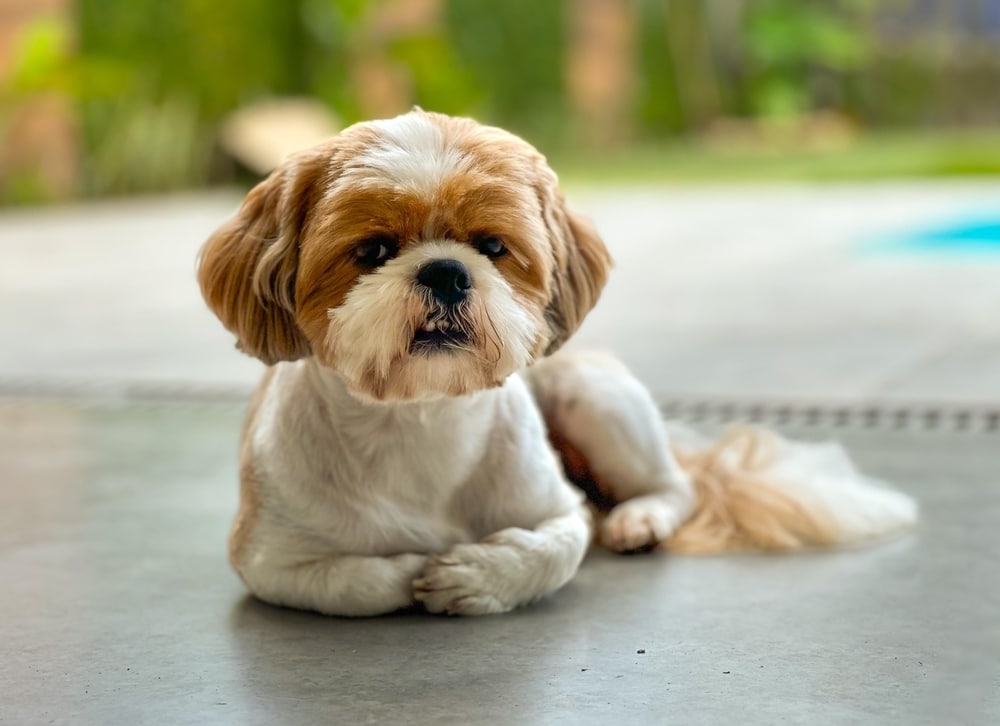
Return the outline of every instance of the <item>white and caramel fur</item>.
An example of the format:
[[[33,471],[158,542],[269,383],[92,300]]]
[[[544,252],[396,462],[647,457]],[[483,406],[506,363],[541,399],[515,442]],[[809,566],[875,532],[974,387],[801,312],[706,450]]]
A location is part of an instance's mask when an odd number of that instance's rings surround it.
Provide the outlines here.
[[[420,604],[432,613],[479,614],[504,612],[553,592],[573,577],[593,537],[595,512],[600,543],[620,553],[664,546],[691,552],[760,547],[780,550],[862,540],[911,524],[915,511],[911,500],[859,478],[843,477],[835,490],[781,474],[781,456],[758,457],[753,445],[765,435],[753,433],[677,458],[649,392],[616,361],[605,356],[557,352],[594,305],[605,282],[611,258],[590,224],[566,208],[554,175],[538,152],[512,134],[472,122],[417,110],[397,118],[352,126],[330,141],[294,157],[253,190],[238,213],[205,244],[198,275],[206,301],[246,351],[271,365],[251,404],[242,442],[240,508],[230,539],[230,561],[251,591],[266,602],[338,615],[376,615]],[[463,303],[447,310],[414,281],[421,267],[438,260],[455,260],[468,271],[471,286]],[[392,252],[376,265],[359,264],[359,244],[385,239]],[[414,344],[422,332],[456,330],[463,335],[432,351]],[[502,255],[483,254],[483,237],[504,242]],[[598,506],[589,506],[571,480],[588,485]]]

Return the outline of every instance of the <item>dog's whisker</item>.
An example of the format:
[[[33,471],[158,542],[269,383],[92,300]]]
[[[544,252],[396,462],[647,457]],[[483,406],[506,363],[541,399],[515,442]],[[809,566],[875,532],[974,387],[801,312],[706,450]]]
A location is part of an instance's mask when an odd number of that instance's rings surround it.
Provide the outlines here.
[[[486,318],[493,333],[492,336],[487,336],[490,341],[496,349],[496,357],[493,363],[495,364],[499,362],[503,355],[503,341],[490,314],[488,309],[484,307],[483,311]]]

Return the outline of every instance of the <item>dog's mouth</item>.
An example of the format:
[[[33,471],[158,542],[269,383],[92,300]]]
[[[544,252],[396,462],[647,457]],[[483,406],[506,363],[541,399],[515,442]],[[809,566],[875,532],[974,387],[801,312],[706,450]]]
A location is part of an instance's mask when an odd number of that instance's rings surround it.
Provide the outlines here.
[[[425,322],[415,333],[410,348],[412,352],[431,352],[459,348],[465,346],[469,341],[469,336],[455,321],[447,319],[433,319]]]

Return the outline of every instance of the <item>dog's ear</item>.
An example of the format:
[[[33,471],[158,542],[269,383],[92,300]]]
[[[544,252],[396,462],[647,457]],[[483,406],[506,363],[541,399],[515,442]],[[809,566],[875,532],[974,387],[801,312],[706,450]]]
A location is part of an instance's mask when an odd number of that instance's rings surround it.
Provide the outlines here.
[[[238,212],[205,243],[199,257],[198,279],[204,299],[226,327],[237,336],[239,349],[269,364],[284,360],[294,360],[311,354],[310,344],[295,322],[295,283],[300,233],[316,195],[322,191],[321,178],[325,172],[328,155],[314,149],[291,157],[277,170],[251,190]]]
[[[543,161],[538,164],[536,186],[555,261],[550,301],[544,315],[551,331],[545,355],[553,354],[575,332],[595,304],[606,282],[612,263],[609,252],[590,221],[568,209],[554,172]]]

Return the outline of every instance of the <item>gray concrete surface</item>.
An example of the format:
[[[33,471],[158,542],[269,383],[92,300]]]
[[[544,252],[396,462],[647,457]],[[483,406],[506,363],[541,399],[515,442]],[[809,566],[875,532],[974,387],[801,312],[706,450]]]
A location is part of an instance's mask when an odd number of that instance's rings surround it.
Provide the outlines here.
[[[869,549],[794,556],[680,557],[591,555],[576,580],[547,602],[507,615],[481,619],[452,619],[416,614],[362,621],[341,620],[273,608],[248,599],[224,561],[224,540],[236,501],[234,442],[242,406],[228,404],[127,405],[5,402],[0,414],[0,576],[7,585],[0,601],[0,722],[14,724],[293,724],[297,723],[376,724],[994,724],[1000,720],[1000,538],[995,436],[847,433],[846,441],[866,469],[900,483],[921,500],[926,515],[919,531]]]
[[[925,514],[917,532],[869,549],[786,557],[616,557],[594,552],[573,584],[547,602],[505,617],[461,621],[413,614],[367,621],[337,620],[271,608],[248,599],[225,563],[225,535],[236,504],[236,444],[242,404],[197,400],[223,390],[242,395],[258,377],[261,366],[233,351],[231,339],[203,307],[194,285],[194,255],[203,238],[239,203],[237,195],[224,193],[111,202],[86,207],[0,213],[0,582],[0,723],[132,724],[193,723],[378,723],[991,724],[1000,722],[1000,496],[997,435],[839,429],[837,433],[864,467],[919,497]],[[969,214],[999,212],[1000,182],[826,186],[570,189],[571,200],[594,217],[619,262],[612,284],[577,341],[617,350],[660,396],[921,403],[1000,405],[1000,257],[878,255],[865,249],[869,241]],[[150,403],[157,391],[182,399]]]

